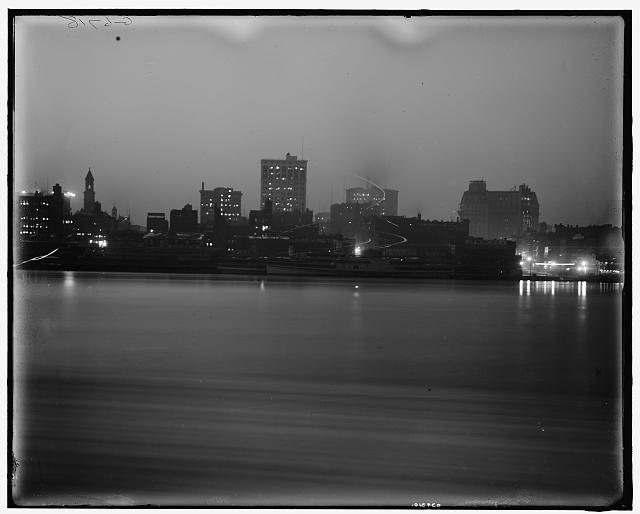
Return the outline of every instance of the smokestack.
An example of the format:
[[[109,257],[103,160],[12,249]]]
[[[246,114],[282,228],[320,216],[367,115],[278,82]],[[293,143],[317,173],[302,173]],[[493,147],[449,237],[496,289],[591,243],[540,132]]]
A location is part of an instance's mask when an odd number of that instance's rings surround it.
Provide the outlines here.
[[[417,215],[418,220],[421,220],[421,214],[419,211]]]
[[[201,190],[204,191],[204,181],[202,182],[202,186]]]

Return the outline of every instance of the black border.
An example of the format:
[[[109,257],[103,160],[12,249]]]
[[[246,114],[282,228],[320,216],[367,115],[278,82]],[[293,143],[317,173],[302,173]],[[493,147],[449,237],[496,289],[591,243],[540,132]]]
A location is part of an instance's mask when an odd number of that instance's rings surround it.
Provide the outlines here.
[[[8,151],[7,160],[7,233],[8,237],[7,260],[7,311],[8,317],[7,342],[7,506],[15,508],[51,508],[51,506],[35,506],[23,507],[14,503],[12,498],[13,458],[13,278],[13,246],[14,140],[13,136],[15,89],[15,18],[19,16],[49,16],[102,14],[146,16],[336,16],[388,16],[405,17],[444,16],[458,17],[469,16],[479,18],[508,16],[518,18],[535,16],[553,18],[591,16],[605,16],[622,18],[624,24],[623,105],[623,122],[622,229],[625,245],[625,280],[622,295],[622,435],[623,454],[622,495],[618,502],[606,507],[596,508],[585,506],[511,506],[445,507],[452,510],[549,510],[572,510],[579,509],[588,511],[631,510],[633,489],[632,476],[632,289],[632,176],[633,137],[632,133],[632,10],[415,10],[367,9],[155,9],[119,9],[8,9],[8,89],[7,112]],[[242,506],[226,505],[218,508],[231,509],[265,509],[270,508],[321,509],[408,509],[412,507],[342,506],[286,506],[280,505]],[[63,506],[69,508],[121,508],[126,509],[149,508],[197,508],[178,505],[95,506],[87,505]]]

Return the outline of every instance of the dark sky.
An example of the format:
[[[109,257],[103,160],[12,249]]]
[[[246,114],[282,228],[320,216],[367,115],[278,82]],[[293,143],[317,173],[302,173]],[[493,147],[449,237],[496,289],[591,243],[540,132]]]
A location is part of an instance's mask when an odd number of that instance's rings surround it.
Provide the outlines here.
[[[133,17],[131,25],[87,21],[101,17],[86,16],[79,28],[68,28],[69,21],[56,17],[25,17],[16,19],[15,190],[51,187],[56,182],[78,195],[71,206],[79,210],[88,166],[95,176],[96,197],[108,212],[115,203],[122,214],[130,207],[133,223],[145,224],[146,212],[181,208],[187,201],[197,207],[201,180],[210,188],[224,186],[242,190],[245,211],[258,207],[260,158],[279,158],[290,152],[308,159],[308,207],[316,212],[327,211],[331,202],[344,201],[344,188],[364,184],[356,175],[368,177],[385,187],[399,189],[399,214],[450,220],[470,179],[486,178],[489,189],[504,190],[525,182],[539,194],[541,221],[578,224],[620,223],[622,156],[622,19],[613,18],[569,17],[542,18],[260,17]]]

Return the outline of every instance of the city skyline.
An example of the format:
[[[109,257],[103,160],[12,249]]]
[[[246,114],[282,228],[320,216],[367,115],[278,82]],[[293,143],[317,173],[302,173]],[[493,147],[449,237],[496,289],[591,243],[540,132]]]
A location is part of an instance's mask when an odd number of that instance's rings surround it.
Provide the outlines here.
[[[602,17],[543,18],[338,17],[266,18],[198,17],[149,18],[138,16],[127,27],[88,30],[69,28],[70,21],[57,17],[21,17],[16,20],[16,71],[15,190],[31,190],[58,183],[78,196],[72,201],[73,211],[80,209],[82,181],[89,166],[96,174],[96,194],[107,211],[114,203],[122,214],[130,210],[134,221],[142,224],[147,212],[169,212],[186,204],[198,205],[200,182],[242,191],[244,213],[259,207],[260,158],[281,158],[287,152],[308,160],[307,206],[315,212],[328,212],[330,204],[343,202],[346,188],[367,186],[360,176],[400,192],[398,214],[435,219],[452,219],[469,181],[483,178],[496,189],[507,189],[525,182],[540,195],[540,221],[580,224],[621,224],[622,20]],[[208,58],[215,66],[202,66]]]

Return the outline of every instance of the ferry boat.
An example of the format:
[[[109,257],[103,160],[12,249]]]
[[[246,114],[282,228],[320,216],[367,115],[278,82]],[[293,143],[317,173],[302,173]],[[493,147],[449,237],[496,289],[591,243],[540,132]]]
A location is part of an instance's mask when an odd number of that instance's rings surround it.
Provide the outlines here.
[[[398,277],[421,278],[448,278],[452,276],[453,270],[446,267],[428,267],[422,263],[412,263],[392,262],[388,260],[357,257],[353,258],[336,259],[329,261],[317,261],[286,259],[269,259],[266,264],[266,275],[296,275],[319,276],[366,277]]]

